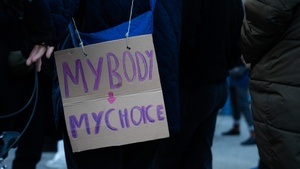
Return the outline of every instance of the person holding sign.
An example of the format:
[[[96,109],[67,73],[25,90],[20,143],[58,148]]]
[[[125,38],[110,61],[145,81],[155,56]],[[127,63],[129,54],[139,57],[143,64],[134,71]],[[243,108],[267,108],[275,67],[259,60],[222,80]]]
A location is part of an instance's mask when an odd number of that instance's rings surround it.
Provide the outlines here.
[[[213,141],[217,115],[219,111],[225,104],[227,97],[227,89],[226,78],[228,77],[230,69],[236,66],[241,56],[240,42],[241,34],[240,36],[243,17],[243,9],[241,0],[184,0],[183,5],[182,34],[180,52],[180,81],[181,115],[181,130],[179,134],[169,138],[162,142],[159,150],[153,164],[153,169],[172,169],[176,168],[185,169],[212,169],[212,154],[211,149]]]
[[[142,70],[147,70],[147,79],[155,78],[149,72],[153,69],[154,56],[156,56],[161,86],[163,93],[164,106],[158,105],[132,106],[121,109],[110,109],[105,111],[95,112],[82,112],[79,119],[77,116],[69,116],[66,122],[63,113],[65,113],[62,99],[72,98],[72,87],[67,86],[65,92],[60,92],[57,78],[54,84],[58,87],[53,90],[53,100],[59,123],[64,134],[65,151],[68,168],[79,168],[92,169],[96,168],[115,169],[135,169],[147,168],[152,161],[153,156],[156,150],[159,140],[154,140],[144,141],[137,143],[115,146],[98,148],[89,150],[83,150],[79,148],[78,152],[74,151],[77,147],[72,147],[74,141],[81,134],[100,134],[105,125],[107,131],[115,131],[120,130],[120,126],[127,128],[131,125],[139,126],[140,123],[151,125],[157,122],[167,120],[167,126],[171,136],[179,131],[179,113],[178,72],[179,50],[181,19],[181,0],[173,0],[130,1],[118,0],[112,0],[105,2],[97,0],[75,1],[63,0],[64,4],[64,11],[70,11],[75,21],[69,26],[70,34],[61,44],[61,49],[80,47],[82,54],[88,59],[77,60],[76,63],[78,70],[85,70],[85,66],[88,66],[89,73],[92,73],[96,83],[91,88],[88,82],[80,80],[86,79],[81,76],[73,76],[70,64],[66,62],[62,64],[67,77],[80,85],[84,84],[81,91],[88,93],[91,89],[97,92],[108,92],[110,103],[114,102],[114,94],[104,90],[98,90],[101,86],[96,85],[102,82],[100,78],[102,65],[108,63],[108,69],[113,80],[109,83],[111,88],[119,88],[121,83],[115,83],[114,79],[122,83],[125,78],[129,83],[133,77],[138,77],[141,82],[146,78],[141,73],[136,76],[132,76],[123,62],[118,62],[118,52],[112,52],[104,56],[101,54],[97,55],[92,54],[86,45],[113,40],[124,39],[123,57],[132,62],[132,70],[141,71],[141,67],[137,67],[132,56],[136,56],[142,60],[138,63],[150,66]],[[147,50],[135,51],[135,42],[130,38],[134,36],[145,38],[148,38],[147,34],[152,34],[153,41],[149,39],[146,41],[153,43],[155,49]],[[27,61],[28,66],[41,58],[47,51],[52,52],[47,46],[37,45]],[[139,110],[142,116],[142,121],[137,120],[134,116],[126,116],[131,112],[135,112]],[[109,119],[118,112],[119,114],[120,122],[116,124]],[[84,123],[87,127],[83,130],[68,130],[65,125],[69,125],[71,129],[75,129]],[[90,121],[86,119],[92,119],[98,122],[93,129],[89,128]],[[122,70],[128,73],[119,74],[119,69],[117,70],[111,67],[117,65],[122,66]],[[89,58],[91,54],[98,57],[96,62]],[[151,130],[147,132],[142,135],[146,136],[151,134]],[[92,140],[91,144],[81,143],[85,146],[94,145]],[[56,52],[59,55],[68,50]],[[77,110],[89,106],[80,106]],[[99,69],[95,69],[95,64],[98,64]],[[153,132],[159,131],[161,129],[155,129]],[[72,32],[78,33],[73,36]],[[111,140],[116,141],[122,142],[122,140]],[[158,101],[155,98],[151,101]],[[80,75],[86,75],[85,72]],[[103,48],[106,50],[111,48]],[[61,99],[61,95],[65,97]],[[141,137],[137,135],[133,137]],[[88,78],[91,76],[84,76]],[[88,36],[96,35],[92,37]]]

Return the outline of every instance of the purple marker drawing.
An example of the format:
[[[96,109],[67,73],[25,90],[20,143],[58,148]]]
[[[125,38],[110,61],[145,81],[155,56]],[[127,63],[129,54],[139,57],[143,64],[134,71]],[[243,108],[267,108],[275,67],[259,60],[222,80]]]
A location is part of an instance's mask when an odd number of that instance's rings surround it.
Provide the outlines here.
[[[109,98],[107,99],[111,105],[112,104],[113,104],[116,99],[114,96],[114,93],[113,92],[109,92],[108,94]]]

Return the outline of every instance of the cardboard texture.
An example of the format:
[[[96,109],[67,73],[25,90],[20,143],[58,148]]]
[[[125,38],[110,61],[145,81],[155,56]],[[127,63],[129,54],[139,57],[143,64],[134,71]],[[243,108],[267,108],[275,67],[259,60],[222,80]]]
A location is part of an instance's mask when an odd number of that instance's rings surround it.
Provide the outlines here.
[[[82,52],[82,48],[75,48],[63,50],[55,52],[55,56],[56,64],[64,110],[66,125],[73,150],[73,152],[77,152],[105,147],[116,146],[152,140],[169,137],[169,133],[165,108],[160,81],[156,57],[152,38],[152,34],[134,37],[90,45],[83,47],[88,56],[84,56]],[[126,49],[128,43],[131,49]]]

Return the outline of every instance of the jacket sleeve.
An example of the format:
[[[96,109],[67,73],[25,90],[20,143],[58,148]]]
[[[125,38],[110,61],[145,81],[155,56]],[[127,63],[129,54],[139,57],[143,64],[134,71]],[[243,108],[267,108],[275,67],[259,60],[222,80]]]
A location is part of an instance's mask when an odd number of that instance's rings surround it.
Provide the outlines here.
[[[42,44],[44,43],[48,45],[54,45],[61,38],[78,6],[80,0],[72,0],[74,1],[66,0],[35,0],[27,5],[24,17],[24,24],[27,32],[30,39],[33,44]]]
[[[246,0],[245,5],[245,17],[242,28],[242,53],[246,63],[250,63],[254,64],[258,62],[272,47],[280,38],[283,34],[288,26],[293,14],[292,10],[295,6],[299,4],[299,0],[268,0],[264,1],[256,0]]]

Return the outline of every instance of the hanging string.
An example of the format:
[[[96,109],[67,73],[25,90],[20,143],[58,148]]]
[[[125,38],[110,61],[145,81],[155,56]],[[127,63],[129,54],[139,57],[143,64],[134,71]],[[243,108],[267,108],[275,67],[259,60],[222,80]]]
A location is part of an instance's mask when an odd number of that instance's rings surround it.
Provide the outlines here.
[[[81,48],[84,55],[85,56],[87,56],[87,54],[84,48],[83,42],[81,38],[78,30],[74,19],[73,17],[72,19],[75,29],[75,31],[79,40],[79,45]]]
[[[125,33],[126,41],[126,47],[129,51],[131,49],[129,45],[129,40],[128,40],[130,29],[132,16],[133,8],[134,0],[132,0],[130,13],[129,20],[128,29],[126,35]]]

